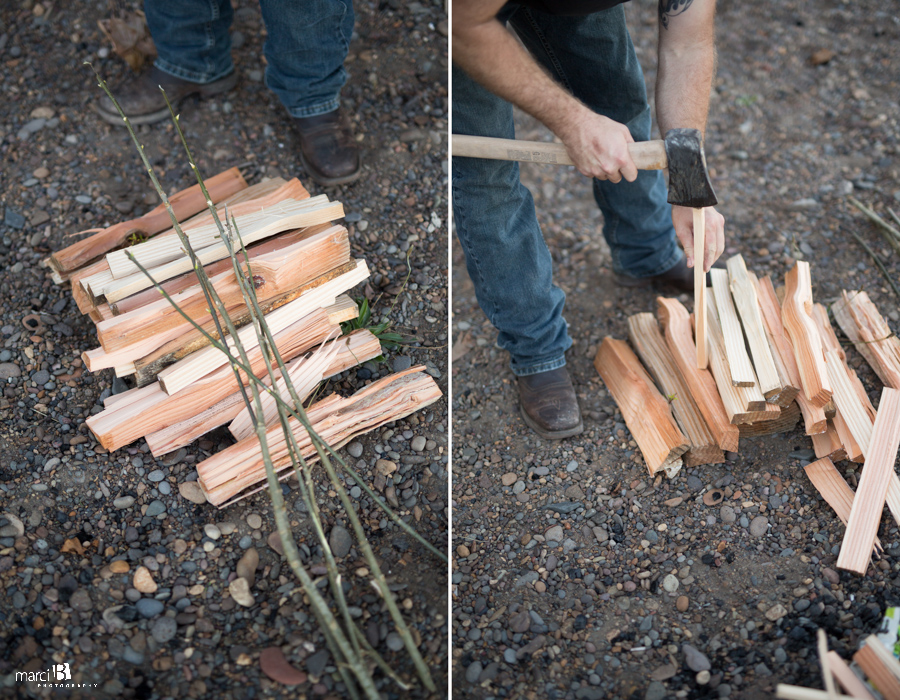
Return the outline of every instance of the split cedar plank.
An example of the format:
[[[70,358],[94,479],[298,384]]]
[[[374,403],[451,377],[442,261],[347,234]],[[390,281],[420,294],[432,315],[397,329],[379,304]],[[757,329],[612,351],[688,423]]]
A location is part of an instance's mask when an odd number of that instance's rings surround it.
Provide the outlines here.
[[[706,298],[707,293],[706,284],[706,272],[704,268],[706,249],[705,214],[704,207],[693,207],[692,212],[694,269],[693,273],[694,283],[694,305],[696,321],[696,369],[703,370],[708,368],[708,358]]]
[[[90,294],[84,288],[81,283],[82,279],[95,274],[99,272],[106,267],[105,259],[101,259],[89,265],[71,273],[70,278],[72,296],[79,310],[83,315],[87,315],[97,307]]]
[[[828,656],[827,635],[823,629],[819,628],[817,631],[817,649],[824,684],[827,694],[833,699],[836,695],[836,690],[830,667]]]
[[[885,385],[894,388],[900,388],[900,340],[891,330],[865,292],[849,292],[844,290],[841,297],[831,307],[832,313],[845,334]]]
[[[246,247],[257,240],[291,229],[312,226],[343,217],[343,206],[335,201],[326,206],[284,217],[270,219],[268,225],[262,226],[241,237]],[[154,286],[146,274],[139,272],[114,282],[111,286],[104,287],[103,294],[108,303],[116,302],[139,291]],[[160,283],[194,269],[189,256],[185,255],[175,260],[147,270],[154,281]],[[229,256],[227,245],[222,242],[194,251],[199,264],[204,266]]]
[[[826,418],[833,419],[836,413],[836,406],[834,402],[832,397],[825,405],[823,408]]]
[[[839,408],[837,409],[833,418],[831,419],[835,430],[847,456],[848,460],[861,464],[864,460],[864,456],[862,450],[853,436],[853,433]]]
[[[279,250],[319,233],[334,225],[330,223],[305,228],[291,230],[247,247],[248,256],[251,261],[258,255]],[[115,315],[125,314],[145,305],[158,301],[161,297],[156,287],[151,287],[111,304],[110,307]],[[170,295],[174,295],[197,284],[196,272],[192,271],[163,282],[160,286]],[[207,277],[212,277],[233,268],[232,258],[227,257],[203,267]],[[239,251],[235,256],[243,266],[247,258]]]
[[[156,380],[160,371],[192,353],[210,345],[210,341],[198,330],[192,328],[182,335],[151,353],[140,358],[132,363],[128,374],[134,374],[138,386],[143,386]],[[351,261],[288,293],[259,305],[264,315],[281,307],[300,297],[303,293],[354,270],[357,264],[356,259]],[[229,315],[235,328],[240,328],[251,322],[251,316],[249,310],[243,304],[229,311]],[[212,321],[205,328],[206,332],[218,340],[218,333]]]
[[[695,362],[696,348],[692,337],[690,316],[687,310],[678,300],[659,297],[657,299],[659,321],[662,327],[668,348],[693,398],[711,431],[719,447],[726,451],[737,452],[739,445],[739,430],[730,421],[712,375],[709,369],[698,369]]]
[[[49,259],[51,265],[60,273],[70,273],[84,266],[92,260],[125,244],[129,236],[136,232],[143,236],[152,236],[171,227],[171,218],[165,206],[160,204],[148,213],[136,219],[118,223],[51,255]],[[239,170],[234,167],[204,181],[211,200],[216,203],[248,187]],[[208,205],[198,183],[169,197],[169,202],[177,219],[181,221],[203,210]]]
[[[870,447],[866,453],[866,464],[862,473],[837,562],[838,567],[864,575],[868,564],[868,553],[873,545],[892,476],[896,476],[895,465],[900,438],[900,391],[886,387],[883,391],[871,437]]]
[[[727,259],[727,268],[730,290],[742,324],[749,348],[760,389],[768,401],[776,403],[782,391],[783,386],[773,358],[764,326],[755,287],[751,280],[743,257],[739,254]]]
[[[775,356],[779,358],[787,375],[791,386],[797,390],[796,399],[804,419],[806,435],[812,435],[825,432],[827,425],[827,418],[822,407],[817,407],[808,401],[800,389],[801,381],[792,346],[789,339],[785,334],[780,303],[779,303],[770,277],[767,276],[758,282],[758,298],[763,317]]]
[[[813,485],[825,501],[833,510],[844,525],[848,523],[855,495],[853,490],[841,475],[830,458],[826,457],[817,460],[804,467],[805,472]],[[873,551],[876,557],[880,557],[884,549],[876,536]]]
[[[845,449],[835,428],[832,420],[827,420],[826,425],[826,429],[824,432],[811,435],[814,451],[817,458],[822,458],[827,457],[834,461],[841,461],[847,458]]]
[[[685,466],[691,467],[703,464],[716,464],[725,462],[724,451],[717,445],[713,435],[692,397],[661,334],[654,316],[650,313],[641,313],[628,317],[629,338],[644,365],[648,370],[665,396],[674,397],[670,404],[676,420],[691,443],[691,447],[682,457]]]
[[[238,391],[203,411],[185,420],[144,436],[154,457],[158,458],[190,444],[204,434],[233,420],[245,407],[243,395]],[[325,377],[332,376],[361,363],[371,360],[381,354],[381,345],[377,338],[366,329],[359,329],[337,340],[339,351],[323,374]],[[289,372],[303,361],[303,357],[286,364]],[[264,377],[263,381],[270,385],[269,377]],[[307,398],[301,395],[301,399]]]
[[[712,268],[709,272],[712,283],[712,293],[718,313],[718,321],[724,341],[724,345],[732,378],[732,383],[739,387],[751,387],[757,384],[757,379],[753,367],[747,354],[742,328],[735,309],[728,283],[728,271],[716,268]]]
[[[197,414],[239,390],[238,380],[228,364],[211,372],[177,394],[168,396],[157,382],[137,389],[133,400],[125,407],[115,404],[87,420],[87,425],[105,448],[112,451],[129,444],[143,436],[179,422]],[[274,335],[275,343],[285,362],[336,334],[338,326],[330,321],[326,310],[318,309]],[[258,345],[247,351],[251,369],[257,377],[266,372],[265,361]],[[241,371],[241,382],[248,383]]]
[[[748,438],[759,437],[787,432],[794,429],[800,418],[801,414],[800,409],[796,401],[786,407],[779,407],[780,411],[778,417],[770,420],[739,424],[738,427],[741,438]]]
[[[350,248],[347,230],[342,226],[333,226],[311,237],[280,250],[256,256],[250,266],[258,300],[263,301],[277,297],[326,273],[330,270],[350,260]],[[189,330],[192,324],[181,315],[186,315],[201,325],[209,321],[212,315],[203,289],[199,283],[174,295],[171,300],[178,305],[180,312],[165,298],[100,323],[97,327],[98,337],[104,350],[111,353],[178,327]],[[244,296],[233,268],[220,273],[209,280],[224,307],[244,304]]]
[[[254,201],[239,206],[252,209],[236,218],[237,230],[248,243],[287,229],[312,224],[308,223],[296,223],[279,229],[279,221],[315,211],[331,204],[326,195],[301,200],[285,199],[261,209]],[[106,256],[112,276],[117,280],[141,273],[138,263],[151,270],[171,261],[187,257],[186,247],[178,235],[158,238],[132,246],[126,250],[114,251]],[[225,223],[211,221],[183,232],[193,250],[201,250],[221,241],[222,237],[219,226]],[[233,212],[229,211],[229,223]]]
[[[594,360],[594,365],[620,409],[626,424],[640,449],[651,475],[664,469],[671,478],[680,469],[682,462],[681,456],[690,448],[690,442],[681,432],[673,418],[667,401],[658,391],[644,368],[629,347],[622,341],[607,336],[602,342]]]
[[[720,280],[720,287],[724,285],[724,289],[718,294],[714,288],[709,290],[712,303],[711,308],[715,308],[718,313],[720,295],[726,299],[723,305],[726,310],[726,315],[733,332],[735,324],[738,331],[731,333],[734,341],[730,343],[741,350],[739,352],[728,347],[728,335],[725,330],[722,314],[717,313],[718,334],[722,342],[732,379],[732,384],[746,391],[748,410],[752,412],[757,411],[765,411],[768,403],[762,393],[756,380],[755,375],[744,345],[743,334],[731,298],[731,293],[727,286],[727,273],[719,268],[718,272],[725,273],[726,277],[723,283],[721,274],[713,277]],[[738,353],[738,362],[745,363],[749,368],[749,375],[753,377],[753,382],[734,383],[735,372],[731,366],[732,352]]]
[[[336,449],[350,441],[354,437],[409,415],[437,401],[443,395],[434,380],[423,371],[424,366],[415,366],[406,371],[387,376],[370,385],[348,398],[327,397],[313,405],[306,414],[314,430],[323,440]],[[248,489],[258,490],[264,486],[257,486],[266,479],[266,470],[263,463],[258,439],[255,434],[198,464],[198,481],[212,504],[220,505],[248,494]],[[273,465],[276,471],[283,471],[278,478],[285,478],[292,473],[286,438],[279,423],[268,429],[266,435]],[[289,423],[301,453],[308,462],[317,460],[317,456],[308,433],[298,421],[290,417]]]
[[[840,694],[830,695],[826,691],[788,684],[778,683],[776,686],[776,693],[775,697],[784,700],[855,700],[852,696]]]
[[[774,420],[780,413],[780,409],[776,406],[767,403],[757,387],[738,387],[733,384],[724,346],[724,342],[714,299],[712,295],[707,295],[707,332],[710,367],[731,424],[736,425],[764,420]],[[762,411],[750,409],[750,401],[763,407]]]
[[[866,638],[865,645],[854,654],[853,659],[864,672],[870,682],[886,700],[900,700],[900,666],[894,657],[873,634]]]
[[[832,674],[839,684],[848,695],[859,700],[875,700],[875,698],[862,679],[861,680],[839,654],[835,650],[828,651],[829,666]]]
[[[812,292],[809,262],[797,261],[795,265],[785,276],[785,293],[782,308],[782,318],[784,327],[791,342],[804,395],[812,405],[823,407],[829,402],[832,393],[825,366],[823,347],[817,326],[812,316]]]
[[[309,290],[290,303],[266,314],[265,318],[270,331],[274,333],[290,324],[294,319],[311,312],[316,308],[333,304],[336,298],[352,287],[368,278],[369,274],[365,261],[360,259],[354,270],[321,285]],[[176,393],[216,368],[228,363],[228,356],[215,346],[209,346],[182,359],[161,371],[158,376],[158,380],[165,392],[171,395]],[[255,326],[251,324],[237,330],[237,337],[246,350],[259,346],[259,339]],[[236,339],[230,336],[225,339],[226,347],[234,349]]]

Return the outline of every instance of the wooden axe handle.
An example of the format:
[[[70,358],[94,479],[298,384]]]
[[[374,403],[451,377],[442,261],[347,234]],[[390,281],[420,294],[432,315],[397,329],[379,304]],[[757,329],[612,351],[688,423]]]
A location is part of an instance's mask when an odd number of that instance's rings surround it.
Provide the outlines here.
[[[513,161],[546,163],[562,165],[574,165],[563,144],[460,135],[453,134],[451,138],[452,156],[458,156]],[[638,169],[645,170],[656,170],[665,168],[668,164],[663,140],[627,144],[629,151]]]

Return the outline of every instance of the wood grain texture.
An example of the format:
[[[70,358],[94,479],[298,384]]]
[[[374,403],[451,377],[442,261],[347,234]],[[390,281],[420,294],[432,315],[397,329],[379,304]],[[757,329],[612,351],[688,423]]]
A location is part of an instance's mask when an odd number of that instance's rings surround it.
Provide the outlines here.
[[[804,470],[813,485],[822,497],[834,511],[845,527],[849,520],[855,493],[839,472],[830,458],[824,457],[805,466]],[[880,541],[876,537],[873,550],[876,557],[880,557],[883,551]]]
[[[832,393],[825,366],[823,347],[816,323],[812,317],[813,303],[809,263],[799,260],[785,276],[785,294],[782,309],[783,325],[791,342],[805,398],[813,405],[823,407],[829,402]]]
[[[375,382],[347,398],[332,395],[319,401],[307,410],[307,418],[316,433],[336,450],[358,435],[407,416],[437,401],[443,395],[434,380],[423,371],[425,367],[415,366],[406,371],[390,375]],[[259,439],[254,435],[212,456],[197,465],[198,481],[211,503],[221,506],[264,487],[258,485],[266,479],[266,470],[261,457]],[[281,479],[292,474],[286,438],[279,424],[267,430],[266,436],[273,465]],[[289,422],[301,453],[308,463],[316,460],[315,451],[308,434],[300,423],[291,418]]]
[[[705,223],[705,213],[703,208],[693,208],[692,213],[693,230],[694,234],[693,243],[694,265],[694,305],[696,321],[696,367],[701,370],[708,368],[708,350],[707,337],[706,275],[704,268],[704,264],[706,248]]]
[[[689,391],[714,436],[719,447],[726,451],[737,452],[739,447],[739,432],[737,426],[731,424],[713,377],[709,369],[698,369],[695,362],[696,349],[692,335],[691,319],[687,310],[678,300],[657,297],[658,317],[663,330],[667,345]]]
[[[153,456],[159,458],[191,443],[206,433],[231,421],[243,411],[245,406],[242,394],[238,391],[204,410],[184,420],[145,436]],[[366,329],[360,329],[337,340],[338,352],[318,379],[331,376],[381,355],[381,345],[377,338]],[[307,367],[302,366],[307,359],[308,353],[286,364],[289,373],[306,374]],[[304,395],[298,387],[298,391],[304,400],[309,394]],[[270,386],[269,377],[262,379]]]
[[[900,665],[894,657],[874,635],[870,635],[866,640],[864,645],[854,654],[853,659],[866,675],[885,700],[900,700]]]
[[[146,237],[162,232],[171,226],[171,219],[164,205],[160,204],[149,212],[138,218],[113,225],[51,255],[50,263],[58,272],[69,273],[84,266],[96,258],[125,244],[134,232]],[[216,203],[248,186],[236,167],[225,171],[205,180],[206,187],[212,201]],[[207,204],[198,184],[185,189],[168,198],[177,219],[181,221],[205,209]]]
[[[832,650],[828,652],[829,667],[832,674],[839,684],[848,695],[859,700],[875,700],[875,698],[862,679],[857,676],[850,667],[836,651]]]
[[[734,304],[729,286],[728,271],[715,268],[709,271],[712,282],[713,295],[718,315],[718,321],[731,374],[733,385],[740,387],[752,387],[757,385],[757,378],[752,364],[746,350],[743,332]]]
[[[833,696],[829,695],[826,691],[787,684],[780,683],[776,685],[776,693],[775,697],[784,700],[853,700],[852,696],[838,694]]]
[[[802,416],[797,402],[785,407],[778,407],[780,411],[777,417],[770,420],[758,421],[751,423],[742,423],[736,426],[739,430],[740,438],[751,438],[784,433],[794,429]]]
[[[784,331],[781,309],[771,278],[767,276],[758,282],[757,288],[760,307],[774,353],[781,361],[781,365],[786,373],[791,387],[796,388],[796,399],[804,419],[806,434],[811,435],[826,432],[826,417],[823,409],[810,403],[800,389],[801,383],[799,372],[790,342]]]
[[[868,564],[868,554],[871,550],[877,531],[891,478],[895,475],[895,466],[900,438],[900,390],[885,387],[883,391],[872,433],[870,446],[866,454],[866,464],[862,474],[837,562],[837,566],[864,575]]]
[[[900,339],[895,335],[870,299],[867,293],[843,290],[841,297],[831,307],[837,321],[844,333],[864,358],[886,386],[900,389]]]
[[[774,361],[764,325],[755,287],[750,277],[743,257],[739,254],[728,259],[726,264],[730,290],[746,337],[760,389],[768,401],[776,403],[782,391],[783,387],[779,373]]]
[[[626,424],[639,448],[651,474],[664,470],[671,478],[682,466],[682,455],[690,448],[690,442],[681,432],[672,415],[667,401],[660,393],[636,356],[624,342],[606,336],[602,342],[594,360],[594,365],[620,409]]]
[[[823,458],[827,457],[835,462],[845,460],[847,457],[845,449],[831,419],[826,421],[826,429],[824,432],[811,435],[814,451],[817,458]]]
[[[652,313],[642,313],[628,317],[629,338],[638,355],[662,392],[670,401],[670,406],[679,425],[690,442],[691,447],[682,457],[684,465],[689,467],[704,464],[716,464],[725,462],[724,452],[718,445],[690,392],[660,332],[658,325]]]
[[[836,698],[836,691],[834,679],[831,672],[828,656],[827,636],[823,628],[817,629],[817,648],[821,671],[826,692],[830,698]]]

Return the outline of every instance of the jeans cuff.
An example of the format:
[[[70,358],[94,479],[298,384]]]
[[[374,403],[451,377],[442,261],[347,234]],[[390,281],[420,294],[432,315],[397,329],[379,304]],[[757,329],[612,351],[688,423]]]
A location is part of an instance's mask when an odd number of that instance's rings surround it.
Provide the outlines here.
[[[153,65],[158,69],[174,77],[194,83],[201,84],[208,84],[224,78],[234,72],[234,67],[231,60],[228,61],[229,67],[225,70],[217,74],[199,73],[184,69],[168,62],[163,59],[157,58]]]
[[[539,364],[527,366],[522,366],[513,361],[509,364],[515,376],[519,377],[532,375],[554,370],[566,366],[565,356],[560,357],[552,360],[542,362]]]
[[[309,107],[296,108],[288,110],[291,117],[298,118],[302,118],[318,116],[332,112],[340,108],[340,100],[338,96],[327,102]]]

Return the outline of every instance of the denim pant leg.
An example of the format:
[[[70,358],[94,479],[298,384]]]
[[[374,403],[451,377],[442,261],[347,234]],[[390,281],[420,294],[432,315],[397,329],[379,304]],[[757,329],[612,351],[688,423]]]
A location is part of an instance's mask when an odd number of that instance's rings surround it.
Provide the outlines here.
[[[154,66],[169,74],[195,83],[209,83],[226,76],[234,70],[230,52],[231,44],[229,30],[234,16],[230,0],[145,0],[144,9],[148,25],[158,53]]]
[[[268,35],[264,49],[267,61],[266,84],[278,97],[292,117],[307,117],[321,115],[338,109],[341,89],[348,78],[343,66],[348,52],[354,25],[354,12],[351,0],[261,0],[261,8]]]
[[[578,17],[551,15],[522,7],[510,17],[509,22],[530,52],[555,78],[594,111],[628,126],[636,142],[649,140],[651,133],[651,118],[642,71],[626,26],[624,6],[620,5],[608,10]],[[611,250],[614,271],[636,277],[650,277],[665,272],[679,262],[683,256],[672,223],[665,182],[661,171],[640,171],[635,183],[593,180],[594,197],[604,216],[603,234]]]
[[[565,295],[552,281],[552,260],[536,218],[532,195],[520,181],[518,163],[458,157],[452,162],[452,194],[456,231],[466,256],[466,263],[481,308],[499,332],[498,344],[511,354],[511,369],[521,377],[565,366],[564,352],[572,345],[562,313]],[[480,86],[454,63],[452,76],[454,133],[505,138],[514,138],[512,106]]]

